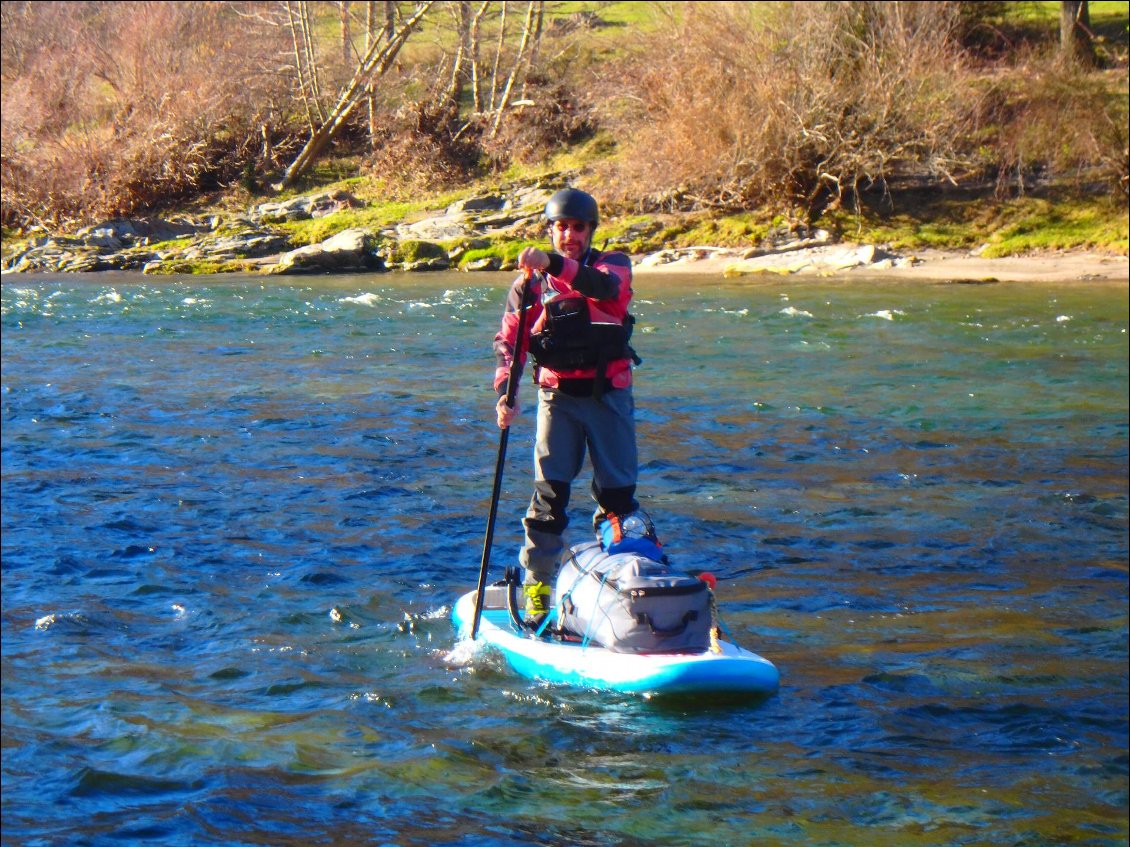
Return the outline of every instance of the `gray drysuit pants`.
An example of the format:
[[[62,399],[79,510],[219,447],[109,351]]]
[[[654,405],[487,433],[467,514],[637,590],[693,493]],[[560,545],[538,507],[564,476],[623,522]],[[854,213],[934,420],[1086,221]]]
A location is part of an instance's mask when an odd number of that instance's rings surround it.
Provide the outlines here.
[[[593,468],[592,495],[598,506],[594,519],[594,527],[606,511],[624,515],[639,508],[635,499],[638,465],[632,389],[607,389],[600,398],[572,396],[551,388],[540,388],[534,458],[534,491],[525,520],[525,542],[519,560],[526,571],[525,582],[553,584],[564,548],[564,531],[568,524],[567,510],[572,483],[580,473],[587,450]]]

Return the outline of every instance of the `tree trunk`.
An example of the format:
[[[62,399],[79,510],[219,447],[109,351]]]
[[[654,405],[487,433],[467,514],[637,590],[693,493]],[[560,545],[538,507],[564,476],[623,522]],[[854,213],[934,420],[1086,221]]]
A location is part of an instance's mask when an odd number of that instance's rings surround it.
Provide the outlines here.
[[[473,102],[472,110],[476,113],[481,112],[483,108],[483,97],[479,57],[480,56],[479,41],[480,22],[489,5],[490,0],[485,0],[474,15],[470,28],[469,39],[471,70],[472,98]]]
[[[376,126],[376,112],[375,89],[372,80],[366,85],[366,99],[368,110],[368,121],[370,149],[375,146]],[[371,49],[373,44],[377,41],[376,30],[376,0],[367,0],[366,7],[366,37],[365,46],[366,54]]]
[[[544,0],[538,0],[537,5],[536,20],[532,46],[528,64],[529,68],[535,68],[538,62],[540,51],[540,47],[544,25]],[[520,99],[526,99],[526,89],[528,78],[528,71],[523,80],[520,97]]]
[[[451,77],[443,96],[444,101],[458,103],[461,99],[468,76],[467,67],[469,60],[470,48],[471,5],[470,0],[459,0],[456,10],[458,39],[458,47],[453,66]]]
[[[316,130],[287,170],[282,181],[282,187],[293,186],[301,176],[305,174],[330,141],[342,127],[373,79],[382,76],[388,69],[411,33],[437,0],[427,0],[417,4],[413,15],[404,22],[388,42],[382,48],[380,42],[375,42],[359,63],[352,79],[345,87],[325,122]]]
[[[339,4],[340,20],[340,27],[343,65],[348,66],[350,62],[350,27],[349,23],[348,0],[340,0]]]
[[[384,4],[385,12],[385,22],[383,32],[383,38],[389,42],[392,40],[395,29],[395,25],[398,18],[398,8],[395,0],[385,0]]]
[[[320,81],[318,71],[319,67],[314,42],[313,28],[310,18],[309,4],[308,0],[302,0],[298,3],[307,72],[307,81],[310,86],[313,104],[319,121],[324,122],[325,116],[321,103]]]
[[[285,7],[287,15],[287,25],[291,33],[295,68],[298,79],[299,92],[305,108],[308,125],[312,133],[321,119],[317,112],[316,103],[312,102],[311,91],[312,87],[308,82],[307,78],[309,70],[305,60],[305,53],[302,47],[305,38],[301,34],[303,27],[301,14],[292,6],[291,0],[286,0]]]
[[[499,129],[504,112],[509,102],[515,80],[522,67],[533,31],[537,2],[529,2],[524,24],[522,37],[514,64],[508,77],[499,101],[490,133],[491,138],[495,137]]]
[[[1060,9],[1060,53],[1068,61],[1086,68],[1094,68],[1097,62],[1093,44],[1093,33],[1090,25],[1088,0],[1061,0]]]
[[[489,109],[494,109],[501,59],[505,40],[508,3],[504,1],[502,5],[498,39],[491,78],[490,91],[489,99],[487,105]]]

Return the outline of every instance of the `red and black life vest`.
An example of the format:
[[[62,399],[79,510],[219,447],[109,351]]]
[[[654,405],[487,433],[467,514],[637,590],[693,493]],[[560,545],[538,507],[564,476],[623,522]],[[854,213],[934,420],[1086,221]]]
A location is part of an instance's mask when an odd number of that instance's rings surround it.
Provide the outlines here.
[[[582,295],[552,298],[545,306],[545,315],[539,331],[530,336],[530,353],[537,366],[560,372],[595,368],[597,378],[603,377],[608,363],[619,359],[630,358],[637,364],[641,361],[629,344],[635,319],[628,313],[622,321],[594,321],[588,301]]]

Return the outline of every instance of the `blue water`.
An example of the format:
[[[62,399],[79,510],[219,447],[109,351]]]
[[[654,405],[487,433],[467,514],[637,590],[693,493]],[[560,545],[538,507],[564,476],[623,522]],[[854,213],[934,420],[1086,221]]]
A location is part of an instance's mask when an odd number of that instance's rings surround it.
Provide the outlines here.
[[[477,579],[499,435],[492,422],[491,349],[508,277],[452,274],[325,277],[295,282],[103,274],[2,280],[3,845],[97,845],[647,845],[1126,845],[1128,836],[1128,302],[1126,285],[972,285],[638,277],[636,289],[641,496],[675,562],[715,571],[724,623],[741,643],[775,662],[783,680],[778,694],[757,702],[664,701],[542,685],[514,676],[490,654],[459,661],[449,608]],[[512,431],[492,559],[496,572],[512,561],[529,487],[532,416],[528,408]],[[576,488],[573,536],[580,541],[588,516],[586,477]]]

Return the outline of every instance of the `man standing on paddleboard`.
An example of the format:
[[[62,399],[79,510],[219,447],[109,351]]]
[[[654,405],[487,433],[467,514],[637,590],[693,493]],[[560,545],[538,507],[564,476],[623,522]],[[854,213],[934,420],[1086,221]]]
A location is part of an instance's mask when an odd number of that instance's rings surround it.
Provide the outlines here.
[[[623,252],[597,250],[591,245],[599,217],[596,199],[584,192],[570,187],[553,194],[545,209],[553,251],[529,247],[522,251],[517,262],[524,273],[511,287],[499,332],[493,342],[498,363],[493,384],[500,396],[496,408],[498,426],[506,430],[519,412],[519,404],[507,405],[507,384],[515,355],[519,355],[518,374],[527,351],[535,362],[534,380],[539,390],[534,465],[534,491],[524,522],[526,539],[519,558],[524,570],[525,621],[536,627],[547,614],[553,584],[563,550],[571,485],[581,471],[587,450],[593,469],[592,494],[597,504],[593,527],[599,527],[606,514],[625,516],[636,510],[637,458],[631,366],[639,361],[629,344],[633,320],[628,310],[633,295],[631,259]],[[528,273],[525,321],[518,320]],[[517,339],[520,324],[526,337]]]

